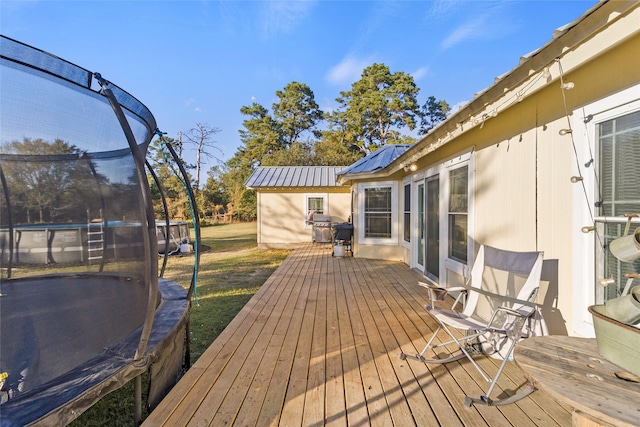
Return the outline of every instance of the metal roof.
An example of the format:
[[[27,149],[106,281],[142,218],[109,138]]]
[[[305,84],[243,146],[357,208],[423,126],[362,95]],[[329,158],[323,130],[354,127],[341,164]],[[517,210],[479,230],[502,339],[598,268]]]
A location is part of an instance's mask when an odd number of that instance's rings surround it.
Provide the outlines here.
[[[346,166],[267,166],[265,167],[258,167],[246,181],[245,186],[249,188],[282,187],[337,187],[342,186],[337,183],[336,177]]]
[[[413,144],[388,144],[369,154],[355,163],[340,172],[339,175],[343,176],[348,174],[365,173],[375,172],[385,168],[394,160],[406,151]]]

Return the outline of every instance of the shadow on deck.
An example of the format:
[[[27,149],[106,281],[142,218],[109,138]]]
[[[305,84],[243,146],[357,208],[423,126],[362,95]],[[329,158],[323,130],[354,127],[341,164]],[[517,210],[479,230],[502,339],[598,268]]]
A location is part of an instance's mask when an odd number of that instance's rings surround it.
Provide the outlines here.
[[[400,351],[415,355],[423,346],[436,324],[422,307],[427,303],[427,292],[416,285],[421,276],[400,262],[331,257],[331,246],[307,243],[296,249],[274,273],[145,421],[144,426],[227,425],[252,426],[322,426],[326,425],[359,426],[377,425],[384,426],[571,426],[571,413],[540,390],[514,404],[500,407],[464,406],[464,395],[480,396],[489,386],[467,360],[445,365],[426,365],[420,362],[400,359]],[[515,389],[526,381],[517,367],[510,361],[493,394]],[[497,370],[497,360],[480,356],[480,364],[490,372]]]

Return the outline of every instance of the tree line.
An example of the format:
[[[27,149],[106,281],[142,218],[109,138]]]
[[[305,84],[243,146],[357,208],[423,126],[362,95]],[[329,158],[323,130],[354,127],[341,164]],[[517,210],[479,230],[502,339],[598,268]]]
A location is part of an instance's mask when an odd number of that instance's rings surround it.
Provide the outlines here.
[[[347,166],[386,144],[414,143],[415,139],[406,130],[423,135],[445,119],[450,110],[449,104],[430,95],[422,106],[416,101],[419,90],[412,76],[403,72],[392,72],[386,64],[374,63],[363,70],[360,80],[353,83],[349,91],[342,91],[336,99],[338,106],[334,111],[322,111],[315,100],[314,93],[308,85],[294,81],[275,93],[277,100],[268,108],[258,103],[241,107],[240,112],[246,117],[239,132],[241,143],[234,155],[227,162],[221,162],[216,155],[221,153],[214,140],[219,128],[200,123],[176,140],[169,139],[180,153],[186,143],[196,149],[196,163],[185,165],[190,172],[197,199],[200,218],[205,221],[253,220],[256,215],[256,194],[244,188],[244,183],[258,166],[307,166],[320,165]],[[170,214],[175,218],[186,218],[187,200],[179,180],[162,161],[159,140],[152,144],[152,155],[162,181],[169,189],[167,196],[170,201]],[[207,171],[206,181],[201,185],[201,166],[204,158],[217,160],[217,164]]]

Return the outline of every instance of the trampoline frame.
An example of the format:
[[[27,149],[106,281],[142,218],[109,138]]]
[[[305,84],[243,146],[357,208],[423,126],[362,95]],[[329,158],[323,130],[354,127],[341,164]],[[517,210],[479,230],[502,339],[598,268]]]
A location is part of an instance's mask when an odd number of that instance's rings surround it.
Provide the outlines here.
[[[134,423],[139,424],[141,417],[141,374],[149,370],[152,378],[160,378],[160,388],[169,387],[165,365],[176,367],[175,348],[180,347],[181,370],[190,366],[189,335],[189,315],[191,297],[195,291],[199,258],[200,227],[198,215],[194,215],[195,251],[193,276],[188,290],[175,283],[162,278],[166,264],[168,239],[166,239],[162,270],[158,271],[157,229],[146,168],[162,189],[156,175],[145,159],[140,145],[146,146],[154,135],[163,135],[157,129],[154,117],[146,107],[131,95],[106,80],[98,73],[93,73],[50,54],[4,36],[0,36],[0,58],[22,67],[26,67],[80,88],[84,92],[101,96],[109,103],[126,139],[134,162],[140,201],[140,217],[144,222],[141,235],[145,267],[140,278],[148,290],[144,319],[134,332],[88,361],[36,388],[3,402],[0,411],[0,422],[4,426],[32,424],[53,425],[67,424],[105,395],[134,378],[135,408]],[[7,277],[0,282],[28,284],[30,277],[11,278],[15,226],[5,173],[0,162],[0,181],[6,205],[10,248],[7,265],[3,267]],[[178,167],[192,206],[196,210],[195,199],[188,176],[170,143],[162,138]],[[138,143],[126,115],[136,117],[147,129],[147,140]],[[151,406],[158,403],[164,392],[156,387],[149,399]],[[170,225],[164,193],[161,189],[167,233]],[[85,274],[81,276],[90,281],[103,274],[104,261],[101,262],[99,275]],[[77,278],[75,274],[55,276],[57,280]],[[104,208],[104,197],[98,183],[100,199]],[[68,400],[52,399],[60,395],[67,396]],[[93,82],[98,82],[99,89],[93,89]],[[111,357],[119,352],[127,356]],[[11,155],[1,154],[0,161]],[[96,172],[89,160],[95,177]]]

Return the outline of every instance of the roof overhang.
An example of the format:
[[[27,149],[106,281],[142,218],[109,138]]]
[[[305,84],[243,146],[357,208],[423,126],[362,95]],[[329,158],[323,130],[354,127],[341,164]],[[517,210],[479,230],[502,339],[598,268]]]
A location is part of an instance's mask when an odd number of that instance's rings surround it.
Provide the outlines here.
[[[630,30],[618,36],[618,40],[601,40],[597,46],[601,50],[587,57],[579,58],[564,61],[565,57],[586,41],[593,39],[595,35],[620,20],[625,19],[634,20],[640,13],[640,3],[636,0],[605,0],[598,3],[588,10],[578,19],[554,31],[552,39],[540,48],[520,58],[519,64],[510,71],[496,78],[493,85],[475,95],[473,100],[467,103],[432,130],[414,145],[384,168],[368,174],[348,174],[339,176],[340,183],[345,183],[357,180],[388,177],[404,169],[470,130],[483,127],[485,122],[492,119],[506,109],[550,85],[560,85],[561,75],[569,73],[595,57],[602,54],[627,39],[640,32],[640,25],[629,25]],[[506,103],[507,98],[513,102]]]

